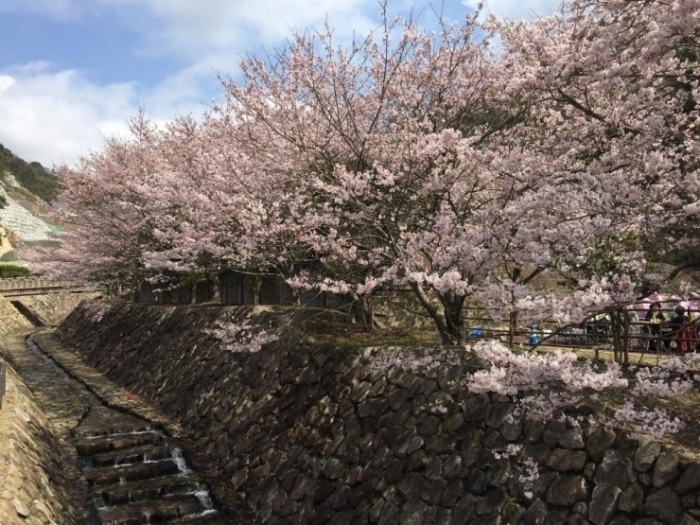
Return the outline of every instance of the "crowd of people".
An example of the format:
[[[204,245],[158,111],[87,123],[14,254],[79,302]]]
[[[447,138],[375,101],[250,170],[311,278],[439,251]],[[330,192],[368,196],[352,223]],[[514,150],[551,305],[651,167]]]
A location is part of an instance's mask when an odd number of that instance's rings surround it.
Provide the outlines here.
[[[644,348],[651,351],[656,351],[660,350],[669,351],[675,348],[681,352],[695,352],[700,346],[696,321],[700,317],[699,304],[700,294],[692,292],[686,300],[674,295],[665,301],[657,291],[635,305],[629,310],[631,319],[640,330],[640,340]]]

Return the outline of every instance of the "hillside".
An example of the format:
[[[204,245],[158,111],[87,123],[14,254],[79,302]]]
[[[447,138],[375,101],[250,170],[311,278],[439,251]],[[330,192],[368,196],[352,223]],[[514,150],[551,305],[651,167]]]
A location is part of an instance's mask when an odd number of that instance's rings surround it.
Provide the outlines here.
[[[16,260],[14,250],[19,244],[50,241],[55,233],[61,233],[60,229],[51,224],[44,218],[51,208],[51,204],[60,189],[60,184],[56,178],[38,162],[29,163],[14,154],[8,149],[0,145],[0,236],[2,240],[0,251],[0,262]]]
[[[13,175],[21,187],[42,200],[47,203],[51,203],[55,198],[60,190],[60,184],[57,178],[38,162],[28,162],[15,155],[0,143],[0,173],[9,172]]]

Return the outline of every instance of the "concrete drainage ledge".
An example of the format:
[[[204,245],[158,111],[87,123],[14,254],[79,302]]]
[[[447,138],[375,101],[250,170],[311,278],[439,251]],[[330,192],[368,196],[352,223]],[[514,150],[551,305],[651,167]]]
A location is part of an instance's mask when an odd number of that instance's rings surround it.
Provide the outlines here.
[[[221,471],[218,464],[212,463],[212,458],[197,451],[196,443],[190,439],[178,423],[166,417],[161,413],[127,390],[116,385],[82,360],[78,355],[62,347],[53,336],[53,329],[44,329],[27,338],[27,343],[35,346],[58,367],[72,378],[80,383],[107,408],[120,413],[116,418],[136,419],[150,423],[150,429],[167,441],[172,441],[181,457],[201,475],[196,477],[199,487],[205,487],[208,491],[207,498],[211,497],[211,504],[218,509],[215,515],[207,516],[208,510],[202,519],[210,518],[227,525],[252,525],[258,522],[250,516],[242,514],[234,509],[240,506],[240,501],[235,493],[225,490],[226,480],[220,479]],[[94,483],[91,477],[96,477],[89,467],[88,472],[88,482]],[[165,515],[153,514],[152,519],[170,519]],[[191,497],[192,500],[185,503],[196,504],[195,498]],[[74,432],[82,435],[79,426]],[[144,492],[145,488],[139,487],[139,492]],[[102,514],[113,515],[103,510]],[[114,418],[101,417],[102,420]],[[166,493],[159,488],[157,492]],[[88,415],[87,421],[94,416]],[[138,478],[133,479],[139,484]],[[149,468],[156,468],[149,464]],[[78,453],[83,454],[79,448]]]

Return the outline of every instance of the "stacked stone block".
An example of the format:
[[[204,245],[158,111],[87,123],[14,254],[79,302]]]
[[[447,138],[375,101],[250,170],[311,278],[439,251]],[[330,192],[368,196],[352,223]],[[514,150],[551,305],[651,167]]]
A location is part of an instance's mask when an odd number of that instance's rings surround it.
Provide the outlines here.
[[[395,349],[352,349],[302,343],[290,336],[256,354],[223,353],[201,331],[225,312],[225,308],[186,308],[118,304],[96,324],[81,307],[59,329],[59,336],[114,380],[144,396],[189,429],[201,453],[217,458],[231,485],[241,495],[241,503],[253,511],[261,523],[282,524],[476,525],[521,524],[530,525],[592,524],[599,525],[693,525],[700,519],[700,464],[653,440],[635,441],[622,432],[606,428],[576,428],[555,420],[546,424],[514,417],[515,405],[503,396],[468,393],[459,380],[478,365],[470,354],[457,351],[438,351],[442,366],[413,373],[397,366],[386,368],[376,365]],[[526,458],[538,464],[539,474],[531,483],[523,479]],[[516,456],[505,453],[510,443],[522,446]]]

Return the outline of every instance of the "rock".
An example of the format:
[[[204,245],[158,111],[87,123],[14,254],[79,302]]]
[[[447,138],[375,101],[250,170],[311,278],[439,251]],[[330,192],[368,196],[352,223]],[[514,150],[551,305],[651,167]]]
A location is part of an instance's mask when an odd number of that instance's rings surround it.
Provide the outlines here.
[[[424,473],[425,477],[432,480],[442,477],[442,460],[436,455],[431,454],[428,455]]]
[[[377,498],[372,504],[368,512],[369,520],[373,523],[377,523],[380,518],[382,514],[382,510],[384,506],[384,500]]]
[[[577,472],[582,471],[587,459],[586,453],[579,451],[574,451],[562,448],[558,448],[553,451],[547,462],[547,466],[555,470],[562,472]]]
[[[426,480],[420,474],[414,473],[408,473],[397,486],[400,493],[405,497],[407,501],[411,501],[420,500],[426,486]]]
[[[455,366],[447,365],[440,368],[437,379],[440,389],[449,393],[456,393],[459,389],[464,372],[464,367],[460,365]]]
[[[23,502],[18,499],[13,499],[12,504],[18,516],[22,518],[28,518],[30,515],[30,509]],[[29,419],[25,420],[29,422]],[[15,408],[19,411],[20,409]]]
[[[581,476],[562,476],[552,482],[547,491],[546,499],[548,503],[558,506],[571,508],[578,502],[586,500],[588,493],[587,481]]]
[[[559,474],[555,472],[545,471],[538,475],[532,484],[530,492],[532,492],[535,496],[539,497],[544,496],[549,488],[553,481],[559,478]]]
[[[486,433],[483,439],[483,443],[484,447],[492,450],[505,448],[504,447],[509,443],[497,430],[493,428],[486,429]]]
[[[449,483],[443,493],[441,502],[444,507],[452,508],[456,503],[464,491],[463,483],[459,480],[454,480]]]
[[[634,457],[634,468],[640,472],[645,472],[651,468],[661,452],[661,444],[647,437],[642,439]]]
[[[642,486],[638,483],[634,483],[621,493],[618,503],[618,507],[619,509],[632,514],[636,513],[642,510],[643,506],[644,491]]]
[[[525,513],[525,509],[523,507],[512,501],[510,501],[504,505],[502,510],[501,515],[503,519],[506,524],[515,524],[519,523]]]
[[[589,481],[593,481],[597,467],[597,466],[594,462],[590,462],[585,465],[584,464],[583,474],[585,478]]]
[[[503,489],[499,487],[487,493],[479,503],[477,504],[476,511],[478,515],[491,514],[498,513],[505,502],[505,493]]]
[[[546,425],[545,430],[543,434],[543,440],[551,449],[557,446],[559,438],[567,431],[567,426],[564,422],[558,421],[552,421]]]
[[[497,463],[488,469],[487,476],[487,483],[492,486],[496,487],[505,485],[508,481],[511,475],[512,467],[511,461],[505,458],[498,459]]]
[[[438,504],[441,502],[443,494],[447,486],[447,482],[443,479],[435,479],[431,481],[426,483],[425,488],[421,496],[422,496],[423,501],[433,504]],[[455,500],[456,503],[456,497]]]
[[[427,510],[427,508],[421,501],[408,501],[403,507],[401,514],[399,516],[399,521],[400,525],[421,525]]]
[[[351,489],[346,485],[342,485],[337,488],[335,492],[330,496],[329,501],[332,509],[336,510],[340,510],[345,509],[348,505],[348,500],[351,494]]]
[[[678,453],[671,450],[667,450],[658,457],[654,470],[652,481],[654,487],[659,488],[664,486],[675,480],[679,474],[678,464],[680,459]]]
[[[595,482],[596,486],[615,486],[625,490],[635,479],[630,460],[621,456],[616,451],[610,450],[605,455],[604,459],[597,468],[595,476]]]
[[[619,487],[609,486],[598,486],[593,491],[589,511],[589,520],[596,525],[607,525],[617,509],[618,504],[618,500],[622,491]]]
[[[506,419],[516,408],[515,404],[511,403],[492,403],[488,408],[486,412],[485,421],[487,425],[497,429],[503,424]]]
[[[573,513],[575,514],[570,514],[566,520],[565,525],[588,525],[590,522],[583,516],[579,514]],[[553,523],[554,521],[550,519],[550,523]],[[558,515],[556,519],[559,519]]]
[[[354,386],[349,397],[350,400],[357,403],[364,401],[368,396],[372,388],[372,384],[370,382],[362,381],[354,385]]]
[[[399,522],[399,514],[394,504],[390,502],[386,502],[382,509],[381,515],[378,521],[378,525],[397,525]]]
[[[295,483],[291,492],[290,497],[294,500],[298,500],[302,499],[308,495],[311,495],[315,490],[316,482],[311,480],[306,475],[301,474],[296,477]]]
[[[698,525],[698,521],[688,514],[683,514],[677,521],[675,525]]]
[[[15,412],[18,417],[25,423],[29,423],[31,420],[31,416],[24,410],[18,407],[15,407]],[[13,503],[14,505],[14,500]]]
[[[454,525],[465,525],[475,516],[476,508],[475,498],[471,494],[467,494],[455,505],[454,514]]]
[[[545,424],[540,421],[536,421],[531,419],[527,419],[523,426],[524,436],[529,442],[534,443],[539,442],[542,438],[543,433],[545,428]]]
[[[386,479],[388,484],[394,484],[398,482],[403,478],[404,472],[404,462],[398,459],[391,459],[386,470]]]
[[[436,454],[442,454],[454,451],[456,447],[455,439],[451,436],[447,436],[442,434],[437,434],[427,439],[425,443],[426,451]]]
[[[700,489],[700,463],[691,463],[682,475],[676,486],[676,491],[680,493],[684,493]]]
[[[465,422],[464,417],[461,413],[455,413],[446,418],[442,425],[445,432],[450,433],[454,433],[463,426]]]
[[[478,394],[476,395],[472,395],[465,400],[462,405],[462,410],[466,421],[473,422],[481,420],[485,415],[487,408],[491,406],[490,400],[487,394]]]
[[[485,493],[487,488],[486,481],[486,474],[481,470],[477,468],[472,468],[470,471],[468,476],[465,481],[465,486],[466,490],[472,494],[479,495]]]
[[[667,487],[653,494],[647,498],[644,509],[647,515],[657,518],[666,524],[672,525],[682,509],[680,501],[677,494],[671,489]]]
[[[388,400],[383,398],[371,398],[364,401],[358,405],[358,415],[362,418],[372,417],[373,418],[379,418],[388,408]]]
[[[548,516],[548,508],[542,501],[538,499],[526,511],[522,518],[522,523],[525,525],[544,525]]]
[[[328,459],[327,459],[323,465],[322,471],[325,476],[330,479],[337,479],[345,472],[345,467],[339,459],[333,457]]]
[[[499,429],[499,433],[508,441],[515,441],[522,435],[523,425],[523,421],[522,416],[517,416],[519,417],[514,417],[512,421],[505,420]]]
[[[437,434],[440,425],[440,421],[437,417],[433,416],[428,416],[423,419],[420,429],[419,433],[422,437],[427,438]]]
[[[393,411],[397,412],[406,405],[408,398],[408,393],[406,389],[402,388],[397,388],[390,393],[388,398],[389,406]]]
[[[603,458],[606,452],[616,439],[616,435],[613,431],[603,427],[601,427],[592,434],[586,441],[586,449],[589,455],[594,462],[599,463]]]
[[[445,460],[444,466],[443,470],[445,478],[449,480],[454,479],[458,477],[462,471],[463,467],[463,459],[460,454],[454,453]]]
[[[548,460],[550,455],[551,455],[552,451],[545,443],[539,443],[527,446],[526,451],[527,455],[529,456],[537,463],[545,464]]]
[[[580,427],[571,428],[561,435],[559,439],[559,445],[567,449],[583,449],[585,444],[582,431]]]

